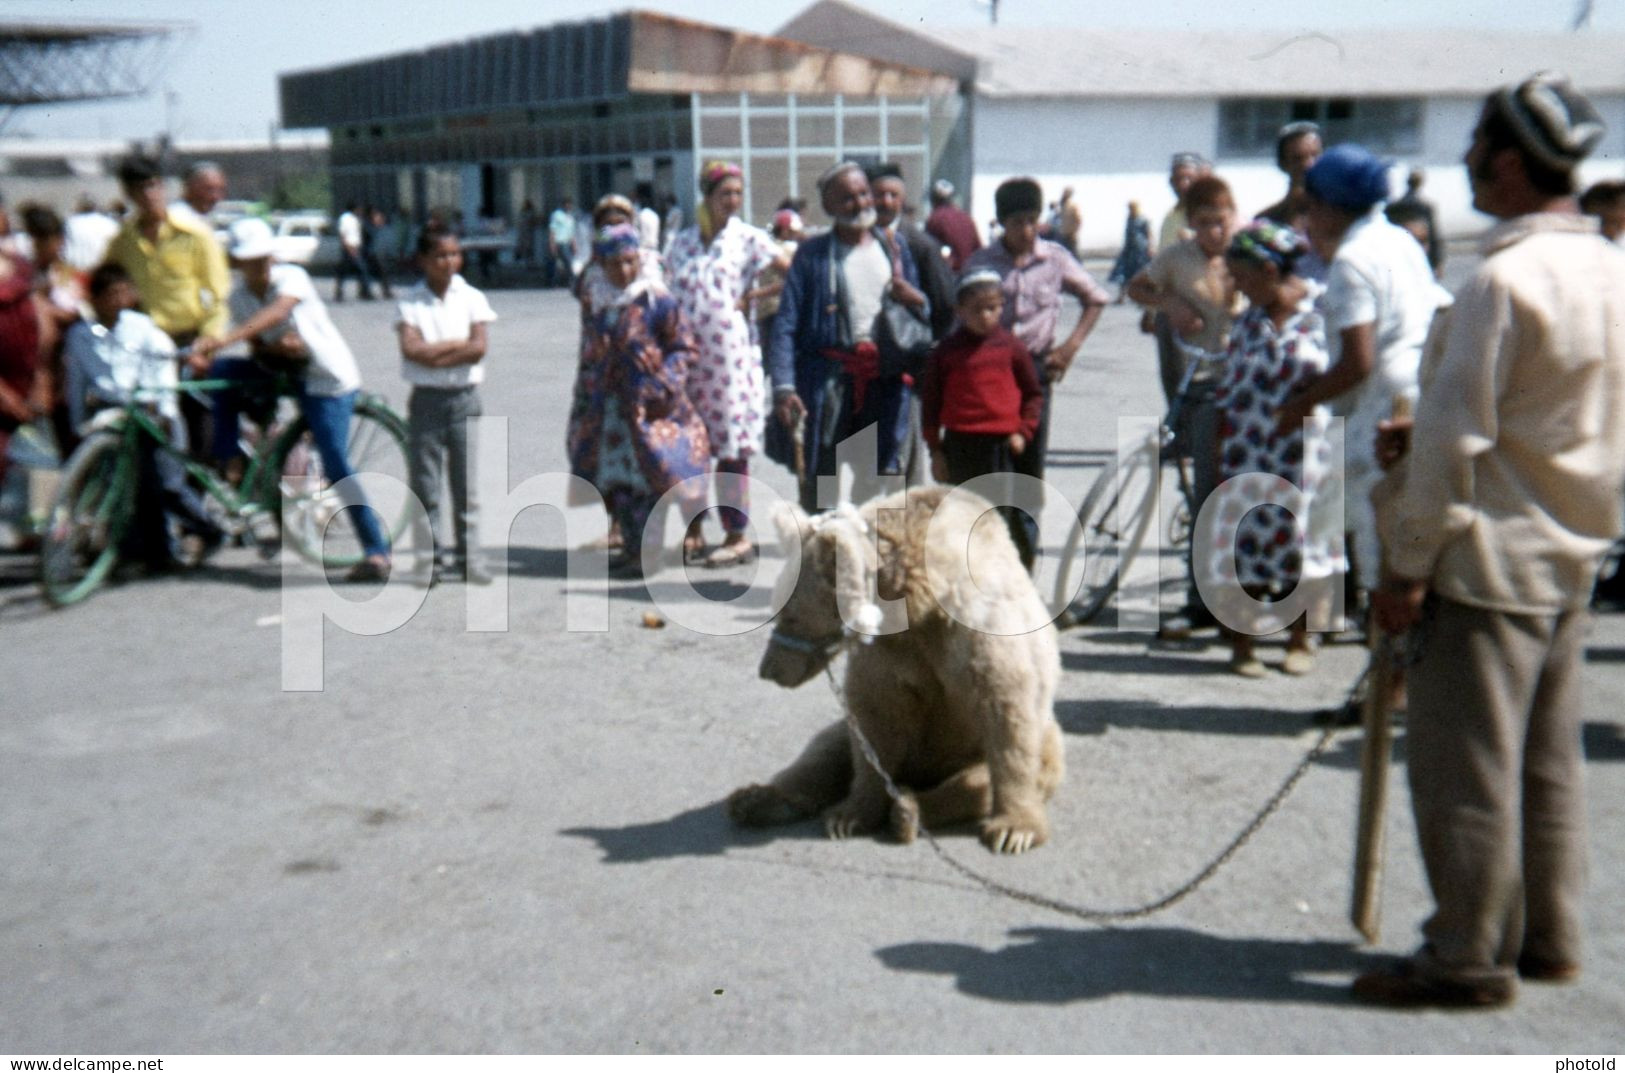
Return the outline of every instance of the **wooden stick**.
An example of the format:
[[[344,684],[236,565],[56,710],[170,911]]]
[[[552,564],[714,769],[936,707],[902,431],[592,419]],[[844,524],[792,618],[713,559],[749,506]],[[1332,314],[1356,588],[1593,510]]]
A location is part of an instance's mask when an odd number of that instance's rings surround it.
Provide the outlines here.
[[[1401,657],[1400,641],[1382,632],[1374,613],[1369,615],[1367,627],[1371,656],[1367,676],[1367,691],[1362,712],[1363,736],[1361,752],[1361,774],[1355,854],[1351,920],[1367,942],[1375,943],[1380,937],[1381,889],[1385,852],[1385,836],[1389,770],[1392,758],[1392,728],[1389,704]],[[1400,420],[1410,416],[1410,400],[1400,395],[1393,402],[1393,417]]]
[[[1392,749],[1392,730],[1387,698],[1392,690],[1395,644],[1372,621],[1368,629],[1371,640],[1371,664],[1367,676],[1367,693],[1363,707],[1363,736],[1360,767],[1361,773],[1351,920],[1367,942],[1375,943],[1380,938],[1381,884],[1384,862],[1388,778]]]

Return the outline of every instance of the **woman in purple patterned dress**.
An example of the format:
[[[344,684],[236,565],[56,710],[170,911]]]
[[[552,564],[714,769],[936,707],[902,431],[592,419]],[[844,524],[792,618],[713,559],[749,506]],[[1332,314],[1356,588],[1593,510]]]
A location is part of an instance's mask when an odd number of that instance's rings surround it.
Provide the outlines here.
[[[585,317],[583,345],[569,427],[568,449],[572,474],[591,482],[601,493],[622,537],[622,548],[611,559],[611,572],[622,577],[642,576],[642,541],[655,505],[674,485],[707,472],[710,453],[706,429],[687,396],[686,381],[693,350],[691,338],[676,302],[661,285],[642,276],[637,231],[625,223],[600,231],[593,250],[608,288]]]
[[[694,333],[697,352],[688,380],[689,394],[707,427],[717,474],[718,499],[736,505],[720,509],[726,540],[705,559],[706,565],[723,566],[750,561],[756,552],[747,535],[745,483],[751,456],[761,452],[767,403],[762,357],[751,305],[770,291],[757,285],[759,275],[772,264],[787,269],[787,261],[770,235],[738,218],[744,191],[741,169],[733,164],[713,162],[706,165],[699,176],[701,200],[698,225],[679,232],[667,253],[667,279]],[[705,550],[698,517],[685,538],[685,560],[698,560]]]
[[[1340,519],[1320,519],[1325,510],[1312,508],[1330,473],[1330,447],[1323,433],[1307,440],[1302,427],[1284,435],[1277,431],[1276,412],[1284,401],[1326,369],[1328,362],[1324,320],[1314,305],[1322,285],[1294,274],[1296,261],[1309,250],[1305,239],[1288,227],[1260,220],[1236,233],[1226,253],[1227,263],[1239,289],[1252,305],[1231,328],[1228,364],[1215,400],[1220,413],[1218,512],[1216,530],[1208,529],[1208,578],[1218,583],[1210,604],[1226,626],[1232,643],[1231,670],[1245,677],[1261,677],[1266,670],[1254,654],[1254,636],[1287,624],[1258,606],[1286,599],[1302,584],[1308,599],[1292,606],[1313,607],[1331,591],[1330,579],[1342,571]],[[1296,676],[1309,672],[1314,661],[1308,632],[1310,612],[1293,617],[1282,671]],[[1294,499],[1283,480],[1303,492],[1291,512],[1281,502]]]

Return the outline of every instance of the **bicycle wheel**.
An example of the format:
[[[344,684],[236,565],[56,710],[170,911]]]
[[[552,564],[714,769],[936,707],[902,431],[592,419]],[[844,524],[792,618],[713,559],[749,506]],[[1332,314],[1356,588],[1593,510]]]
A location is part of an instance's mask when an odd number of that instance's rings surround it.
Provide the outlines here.
[[[301,415],[275,442],[270,470],[278,484],[272,500],[283,528],[283,536],[301,556],[333,568],[357,564],[364,554],[354,527],[348,520],[328,524],[345,508],[332,491],[307,423]],[[382,529],[392,544],[403,534],[408,521],[406,488],[408,477],[405,425],[399,417],[379,399],[359,398],[350,422],[346,456],[353,474],[382,474],[400,483],[369,494],[369,506],[380,515]]]
[[[55,607],[66,607],[86,598],[106,581],[118,559],[118,547],[130,519],[134,472],[121,458],[123,437],[113,432],[95,433],[78,447],[63,470],[45,524],[39,560],[40,581],[45,599]]]
[[[1099,475],[1086,496],[1060,558],[1053,606],[1063,609],[1060,626],[1086,623],[1098,615],[1117,588],[1118,582],[1143,543],[1155,513],[1160,480],[1157,450],[1149,443],[1123,459],[1113,459]]]

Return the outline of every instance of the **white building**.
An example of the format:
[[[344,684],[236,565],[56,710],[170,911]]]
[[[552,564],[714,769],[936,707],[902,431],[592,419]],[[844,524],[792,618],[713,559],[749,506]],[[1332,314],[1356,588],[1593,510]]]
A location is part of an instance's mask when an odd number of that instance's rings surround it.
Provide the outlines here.
[[[1213,159],[1249,214],[1279,199],[1286,185],[1274,162],[1275,132],[1287,121],[1312,118],[1325,128],[1328,143],[1353,141],[1428,172],[1424,194],[1437,204],[1446,234],[1470,234],[1486,224],[1472,209],[1461,161],[1486,92],[1542,69],[1564,70],[1595,102],[1609,123],[1609,133],[1583,175],[1584,180],[1621,176],[1625,153],[1625,35],[1585,32],[1545,35],[1453,29],[1340,32],[1105,31],[1081,28],[906,27],[881,19],[843,0],[820,0],[779,30],[777,36],[951,74],[962,81],[966,103],[961,132],[936,163],[937,173],[968,189],[971,212],[983,224],[993,216],[993,190],[1007,176],[1026,174],[1040,180],[1050,201],[1073,185],[1085,211],[1084,246],[1113,251],[1121,241],[1126,202],[1134,198],[1155,221],[1173,204],[1165,179],[1171,153],[1192,150]]]

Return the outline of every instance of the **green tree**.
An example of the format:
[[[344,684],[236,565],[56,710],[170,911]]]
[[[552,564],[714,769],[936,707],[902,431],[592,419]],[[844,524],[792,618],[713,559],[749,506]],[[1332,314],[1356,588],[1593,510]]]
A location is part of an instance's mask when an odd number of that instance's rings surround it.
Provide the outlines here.
[[[328,173],[324,170],[295,173],[283,176],[276,185],[271,198],[271,206],[274,210],[325,208],[331,203],[331,188]]]

